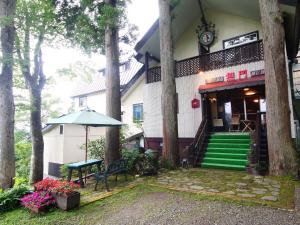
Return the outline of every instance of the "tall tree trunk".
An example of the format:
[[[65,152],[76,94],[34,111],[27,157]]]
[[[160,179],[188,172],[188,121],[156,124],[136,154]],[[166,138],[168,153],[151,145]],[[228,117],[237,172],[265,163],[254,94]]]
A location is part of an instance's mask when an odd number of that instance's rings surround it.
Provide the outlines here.
[[[9,188],[13,186],[13,179],[15,175],[15,165],[14,142],[14,104],[13,93],[12,89],[13,83],[12,79],[13,73],[13,50],[15,35],[14,27],[13,22],[13,17],[15,12],[16,2],[15,0],[0,0],[0,19],[5,21],[5,24],[1,26],[1,44],[3,60],[2,61],[2,72],[0,75],[0,188],[5,189]]]
[[[290,106],[289,108],[287,74],[285,54],[285,39],[283,23],[283,19],[279,7],[278,0],[259,0],[260,9],[263,32],[264,53],[265,69],[265,81],[267,105],[267,130],[269,159],[269,170],[271,175],[280,175],[297,174],[297,163],[296,152],[293,146],[291,135]]]
[[[176,84],[175,83],[175,65],[173,53],[173,44],[171,26],[171,21],[170,0],[159,0],[159,4],[160,24],[159,28],[160,34],[160,47],[161,65],[162,87],[162,103],[163,125],[163,158],[170,161],[173,166],[177,166],[179,163],[178,133],[177,110]]]
[[[35,183],[42,180],[43,178],[43,166],[44,144],[42,132],[41,111],[41,90],[38,86],[34,85],[33,84],[30,88],[30,123],[31,131],[32,149],[31,162],[30,179],[30,183]]]
[[[105,43],[106,65],[106,114],[114,119],[121,120],[121,106],[120,83],[119,60],[118,32],[118,28],[107,25],[105,31]],[[105,151],[105,159],[106,165],[109,163],[119,159],[120,157],[120,127],[110,127],[106,129],[106,137],[105,144],[106,142]],[[116,0],[105,0],[105,3],[113,7],[116,7]]]

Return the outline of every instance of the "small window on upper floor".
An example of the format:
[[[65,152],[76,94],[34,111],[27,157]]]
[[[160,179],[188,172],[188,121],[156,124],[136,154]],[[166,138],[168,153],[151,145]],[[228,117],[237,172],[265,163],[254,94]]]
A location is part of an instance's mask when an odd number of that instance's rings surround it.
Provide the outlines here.
[[[143,121],[143,104],[141,103],[139,104],[133,104],[133,122],[139,122]]]
[[[62,125],[60,125],[59,129],[59,133],[62,135],[64,131],[64,126]]]
[[[83,107],[87,106],[87,96],[81,96],[83,97],[79,97],[79,107]]]

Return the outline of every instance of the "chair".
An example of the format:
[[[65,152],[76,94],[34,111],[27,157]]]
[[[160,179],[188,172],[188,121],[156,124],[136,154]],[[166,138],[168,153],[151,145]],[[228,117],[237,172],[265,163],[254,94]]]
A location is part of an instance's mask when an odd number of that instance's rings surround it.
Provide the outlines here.
[[[240,114],[233,114],[231,120],[230,126],[229,128],[229,132],[234,131],[241,131],[240,130]],[[234,128],[235,125],[237,128],[236,130]]]
[[[213,119],[212,124],[213,122],[213,127],[223,127],[224,126],[223,121],[223,119]]]

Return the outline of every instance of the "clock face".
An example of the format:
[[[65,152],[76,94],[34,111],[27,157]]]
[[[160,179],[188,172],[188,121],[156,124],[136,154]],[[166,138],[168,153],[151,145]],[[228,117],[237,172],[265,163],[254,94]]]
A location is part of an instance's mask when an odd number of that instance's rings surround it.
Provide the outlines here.
[[[206,31],[202,32],[199,36],[199,40],[201,44],[207,46],[211,45],[214,40],[214,34],[210,31]]]

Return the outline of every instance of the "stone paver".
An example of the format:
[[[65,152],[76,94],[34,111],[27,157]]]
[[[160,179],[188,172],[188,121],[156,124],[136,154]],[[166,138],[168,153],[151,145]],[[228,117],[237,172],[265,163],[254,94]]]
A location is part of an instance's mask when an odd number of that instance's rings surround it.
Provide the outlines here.
[[[279,199],[275,196],[265,196],[261,198],[263,200],[272,201],[276,201]]]
[[[175,188],[177,187],[185,190],[193,192],[198,191],[202,193],[206,191],[206,192],[217,193],[215,194],[221,193],[226,195],[237,196],[243,198],[255,198],[266,201],[278,201],[280,197],[281,186],[279,182],[269,177],[258,176],[254,176],[247,174],[237,179],[235,176],[233,180],[231,175],[225,174],[224,176],[219,178],[215,177],[213,173],[218,173],[217,171],[211,170],[207,172],[207,176],[200,177],[194,176],[189,176],[192,170],[184,170],[182,171],[173,171],[169,173],[165,174],[161,174],[157,180],[159,184],[164,185],[171,186]],[[225,181],[222,185],[218,179],[224,179]]]
[[[238,195],[237,193],[237,196],[245,198],[253,198],[257,196],[254,194],[243,193],[239,193]]]

